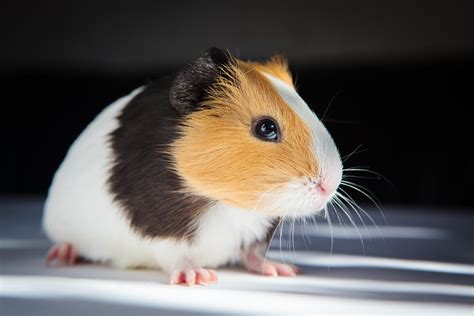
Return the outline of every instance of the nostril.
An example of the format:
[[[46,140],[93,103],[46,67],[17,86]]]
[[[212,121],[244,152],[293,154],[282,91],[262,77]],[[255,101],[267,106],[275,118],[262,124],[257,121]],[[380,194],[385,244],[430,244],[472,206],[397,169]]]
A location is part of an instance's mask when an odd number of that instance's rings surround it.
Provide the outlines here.
[[[313,178],[309,178],[305,179],[305,185],[309,192],[318,193],[325,196],[329,196],[334,191],[331,180],[332,179],[319,176],[320,177]]]
[[[318,182],[317,187],[320,192],[324,194],[327,193],[327,189],[326,185],[322,182],[320,182],[322,181]]]

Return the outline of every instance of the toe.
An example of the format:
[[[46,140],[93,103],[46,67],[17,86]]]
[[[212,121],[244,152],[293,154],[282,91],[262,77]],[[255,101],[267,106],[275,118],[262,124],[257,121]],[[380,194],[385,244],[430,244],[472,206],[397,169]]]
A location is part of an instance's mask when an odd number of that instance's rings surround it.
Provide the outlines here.
[[[75,248],[70,245],[69,247],[68,258],[67,263],[70,265],[74,265],[76,263],[77,255]]]
[[[58,258],[61,263],[66,264],[67,264],[68,260],[70,245],[68,244],[61,244],[59,248],[59,254]]]
[[[208,268],[208,272],[210,275],[210,282],[212,283],[216,283],[218,280],[217,272],[215,270],[209,269]]]
[[[184,284],[188,286],[201,285],[207,285],[211,283],[217,283],[217,273],[213,270],[200,268],[198,269],[176,270],[170,275],[170,284]]]
[[[67,243],[66,243],[62,245],[60,249],[60,259],[62,263],[66,265],[73,265],[76,259],[76,252],[74,248],[71,244]]]
[[[272,264],[264,264],[262,268],[262,274],[266,276],[278,276],[278,272],[276,267]]]
[[[71,244],[67,243],[63,243],[63,244],[53,246],[48,253],[47,258],[47,262],[49,262],[55,260],[64,265],[73,265],[77,262],[78,258],[78,254],[75,248]]]
[[[295,268],[289,265],[285,264],[277,264],[275,265],[278,275],[283,276],[296,276],[296,273]]]
[[[57,258],[59,253],[59,249],[58,246],[54,245],[55,246],[52,246],[48,253],[46,261],[49,262]]]
[[[197,271],[196,282],[198,284],[200,284],[205,285],[209,283],[211,278],[210,275],[210,274],[206,269],[202,269],[202,268]]]
[[[189,270],[185,272],[186,285],[191,286],[195,285],[196,281],[196,272],[193,270]]]
[[[171,285],[175,284],[179,284],[184,282],[185,276],[184,278],[184,273],[180,271],[176,271],[172,273],[170,277],[170,283]]]

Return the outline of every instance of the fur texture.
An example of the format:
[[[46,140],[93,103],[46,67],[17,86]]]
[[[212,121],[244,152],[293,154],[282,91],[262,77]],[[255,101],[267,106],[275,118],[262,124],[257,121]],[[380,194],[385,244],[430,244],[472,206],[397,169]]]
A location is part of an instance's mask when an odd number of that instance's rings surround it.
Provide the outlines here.
[[[294,179],[317,176],[317,161],[312,149],[311,131],[302,119],[284,101],[269,81],[260,71],[245,64],[236,63],[225,69],[231,80],[222,78],[213,86],[209,97],[202,103],[207,107],[190,114],[181,126],[180,137],[174,142],[172,155],[175,160],[175,169],[186,181],[187,192],[204,196],[243,208],[259,210],[263,205],[257,205],[261,196],[270,189],[277,191]],[[251,128],[254,119],[262,116],[272,117],[277,121],[281,129],[282,139],[278,144],[261,141],[252,135]]]
[[[325,128],[296,92],[286,60],[279,56],[262,63],[238,61],[223,50],[210,49],[172,78],[166,78],[139,89],[109,106],[90,124],[73,144],[53,180],[45,208],[44,227],[49,237],[56,243],[67,242],[75,246],[80,255],[93,260],[108,262],[119,267],[158,267],[170,272],[190,267],[216,267],[239,259],[242,252],[266,242],[280,216],[301,216],[318,211],[330,200],[341,179],[342,167],[335,144]],[[256,119],[269,116],[278,124],[281,135],[279,142],[266,142],[256,138],[252,130]],[[315,185],[323,183],[329,192],[322,194]]]
[[[131,100],[117,115],[117,128],[111,132],[109,143],[112,148],[114,158],[111,162],[109,181],[109,190],[114,199],[123,209],[130,221],[131,226],[140,234],[149,238],[160,237],[179,238],[192,238],[196,227],[195,223],[206,209],[215,202],[203,196],[184,194],[180,192],[182,185],[182,180],[176,173],[171,170],[169,148],[170,144],[176,140],[178,136],[177,126],[182,119],[182,114],[169,106],[161,106],[168,103],[171,80],[167,78],[150,84],[138,95]]]

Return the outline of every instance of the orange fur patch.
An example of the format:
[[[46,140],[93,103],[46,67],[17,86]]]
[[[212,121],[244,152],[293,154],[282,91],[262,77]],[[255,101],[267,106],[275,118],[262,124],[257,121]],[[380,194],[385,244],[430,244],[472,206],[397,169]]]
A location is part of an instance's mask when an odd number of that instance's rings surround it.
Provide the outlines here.
[[[237,61],[225,70],[226,74],[210,90],[211,97],[203,102],[203,109],[190,114],[181,128],[181,135],[172,146],[172,154],[175,168],[185,181],[187,191],[248,209],[257,208],[263,194],[270,191],[276,192],[288,183],[306,177],[315,177],[318,169],[316,160],[311,149],[312,140],[310,130],[298,115],[282,99],[269,81],[260,71],[264,71],[287,82],[291,80],[291,76],[280,60],[271,60],[266,63],[260,64]],[[261,141],[252,135],[252,120],[263,116],[268,116],[277,120],[281,133],[281,141],[277,143]]]
[[[287,59],[282,55],[277,54],[269,59],[269,60],[263,63],[251,62],[240,62],[246,64],[246,68],[253,68],[259,71],[264,72],[273,76],[283,81],[289,85],[294,87],[293,79],[289,68]]]

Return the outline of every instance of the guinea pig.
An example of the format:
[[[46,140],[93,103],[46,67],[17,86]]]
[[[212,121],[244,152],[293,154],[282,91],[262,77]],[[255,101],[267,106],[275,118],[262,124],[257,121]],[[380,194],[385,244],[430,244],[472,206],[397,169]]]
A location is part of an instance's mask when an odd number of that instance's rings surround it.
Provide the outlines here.
[[[299,271],[294,266],[264,259],[264,252],[276,227],[283,217],[302,217],[321,211],[334,196],[342,178],[342,163],[335,143],[322,123],[297,93],[285,58],[277,55],[262,63],[238,60],[222,49],[211,48],[172,77],[166,77],[139,88],[105,108],[87,127],[72,145],[53,179],[45,206],[43,227],[54,244],[48,255],[48,261],[57,260],[71,265],[79,258],[106,263],[122,268],[146,267],[161,269],[170,274],[170,284],[206,284],[218,281],[213,268],[240,261],[249,271],[272,276],[294,276]]]

